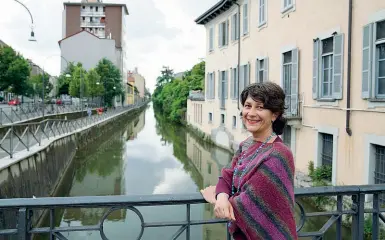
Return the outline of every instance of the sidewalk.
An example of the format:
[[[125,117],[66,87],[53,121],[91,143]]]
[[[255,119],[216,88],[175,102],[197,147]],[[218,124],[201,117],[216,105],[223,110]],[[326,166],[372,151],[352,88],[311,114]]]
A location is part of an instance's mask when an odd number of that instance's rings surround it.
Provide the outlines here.
[[[144,102],[139,105],[135,105],[113,109],[108,109],[108,111],[100,115],[96,114],[89,117],[85,117],[74,120],[54,120],[48,119],[38,123],[15,124],[7,127],[8,129],[7,133],[0,140],[0,169],[10,165],[16,161],[23,159],[48,146],[54,141],[65,136],[67,136],[91,127],[105,121],[109,120],[134,109],[144,106],[148,102]]]

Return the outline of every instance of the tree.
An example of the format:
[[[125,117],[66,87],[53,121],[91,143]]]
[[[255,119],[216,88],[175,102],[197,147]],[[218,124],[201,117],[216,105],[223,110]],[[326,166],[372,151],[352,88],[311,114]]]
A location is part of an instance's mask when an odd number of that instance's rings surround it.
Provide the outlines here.
[[[102,83],[100,81],[100,77],[96,70],[94,69],[92,69],[87,72],[86,77],[87,86],[89,87],[88,91],[88,95],[93,99],[94,97],[98,97],[103,96],[104,92],[104,87]]]
[[[33,76],[32,76],[29,81],[30,95],[34,96],[36,95],[40,97],[41,98],[43,98],[43,92],[42,94],[43,88],[43,75],[41,74]],[[53,88],[53,86],[49,81],[50,76],[46,73],[44,75],[44,85],[45,89],[44,94],[45,98],[47,97],[52,90]]]
[[[173,71],[167,68],[161,71],[161,76],[158,77],[158,81],[157,86],[153,93],[152,98],[154,103],[154,107],[162,112],[167,119],[172,121],[176,123],[183,123],[185,115],[187,108],[187,100],[190,90],[204,90],[205,62],[200,62],[194,66],[191,70],[185,72],[182,78],[178,78],[174,79],[171,75]],[[163,80],[165,79],[172,79],[170,80]]]
[[[87,73],[85,69],[80,65],[77,65],[74,69],[69,86],[69,94],[73,97],[82,98],[88,96],[88,88],[87,81],[85,81],[85,78]]]
[[[58,77],[58,95],[69,95],[69,86],[72,79],[72,77],[76,67],[73,62],[70,62],[67,67],[65,71]],[[68,74],[71,76],[70,78],[66,77],[67,73]],[[77,66],[81,66],[82,65],[78,63]]]
[[[30,74],[30,67],[28,61],[23,58],[22,56],[17,53],[10,47],[6,46],[2,46],[0,49],[0,91],[6,91],[11,92],[17,95],[21,95],[25,94],[28,90],[29,86],[27,81]]]
[[[115,96],[120,96],[124,94],[124,92],[122,86],[121,74],[119,69],[109,60],[105,58],[101,59],[103,60],[100,60],[96,68],[96,70],[100,77],[100,79],[103,85],[105,90],[104,93],[104,100],[106,105],[108,106],[112,106],[112,102]]]

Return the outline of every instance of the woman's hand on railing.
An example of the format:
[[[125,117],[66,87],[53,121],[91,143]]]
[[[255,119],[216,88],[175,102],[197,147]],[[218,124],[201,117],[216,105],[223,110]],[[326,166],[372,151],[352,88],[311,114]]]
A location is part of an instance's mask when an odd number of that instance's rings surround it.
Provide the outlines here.
[[[209,203],[214,204],[216,203],[216,197],[215,199],[216,191],[216,186],[210,186],[208,187],[204,188],[206,189],[200,190],[200,191],[205,200]]]

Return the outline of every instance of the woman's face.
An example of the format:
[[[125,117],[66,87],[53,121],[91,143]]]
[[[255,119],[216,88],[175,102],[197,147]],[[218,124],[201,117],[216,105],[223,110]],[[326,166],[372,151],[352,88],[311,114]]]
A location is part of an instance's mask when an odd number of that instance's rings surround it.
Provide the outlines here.
[[[272,122],[276,120],[277,114],[272,113],[272,111],[264,108],[264,103],[255,101],[249,96],[246,100],[243,107],[242,114],[242,119],[246,129],[254,135],[259,135],[264,134],[268,132],[272,129]]]

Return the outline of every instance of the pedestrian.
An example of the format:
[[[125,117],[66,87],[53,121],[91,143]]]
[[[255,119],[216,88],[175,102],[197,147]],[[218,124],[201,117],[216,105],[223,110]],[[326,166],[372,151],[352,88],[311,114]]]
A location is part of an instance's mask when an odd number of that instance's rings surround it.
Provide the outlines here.
[[[286,120],[283,116],[285,107],[285,94],[280,86],[271,82],[251,84],[242,91],[240,98],[242,105],[241,119],[244,127],[252,135],[241,143],[229,166],[223,168],[217,184],[206,188],[200,192],[207,201],[215,205],[214,210],[216,217],[229,220],[228,225],[229,231],[235,240],[252,240],[267,239],[280,240],[297,239],[295,216],[294,175],[295,169],[292,151],[285,145],[280,137],[286,124]]]
[[[91,117],[92,113],[92,111],[90,107],[88,105],[87,112],[89,117]]]

